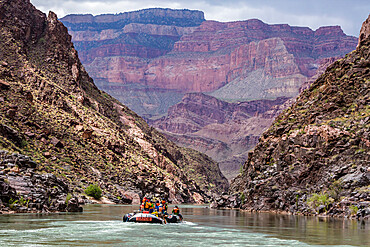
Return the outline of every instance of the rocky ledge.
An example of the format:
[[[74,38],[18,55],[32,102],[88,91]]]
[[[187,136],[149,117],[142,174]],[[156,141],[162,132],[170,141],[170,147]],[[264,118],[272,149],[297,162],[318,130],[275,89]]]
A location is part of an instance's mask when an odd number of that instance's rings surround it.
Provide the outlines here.
[[[39,213],[60,212],[64,211],[71,212],[82,212],[82,207],[80,206],[84,201],[74,196],[66,182],[52,174],[48,173],[44,173],[40,174],[37,169],[37,163],[33,161],[30,157],[21,154],[11,153],[0,149],[0,214],[13,213]]]
[[[239,195],[240,194],[234,194],[230,195],[226,193],[224,193],[220,195],[217,194],[213,195],[213,199],[210,205],[210,208],[216,209],[219,208],[223,208],[236,209],[241,207],[242,203],[242,201]]]

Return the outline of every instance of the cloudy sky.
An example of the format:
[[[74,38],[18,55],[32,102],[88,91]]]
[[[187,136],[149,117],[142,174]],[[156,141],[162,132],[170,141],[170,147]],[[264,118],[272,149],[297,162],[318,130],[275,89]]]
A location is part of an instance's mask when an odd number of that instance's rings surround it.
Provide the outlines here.
[[[346,34],[358,36],[362,23],[368,16],[370,12],[370,0],[161,0],[157,1],[147,0],[30,0],[36,7],[46,13],[50,10],[54,11],[60,18],[68,14],[89,13],[96,15],[106,13],[117,13],[131,11],[146,8],[158,7],[182,9],[194,9],[204,11],[206,20],[229,21],[244,20],[253,18],[257,18],[269,24],[286,23],[295,26],[308,26],[314,30],[321,26],[336,25],[340,25]]]

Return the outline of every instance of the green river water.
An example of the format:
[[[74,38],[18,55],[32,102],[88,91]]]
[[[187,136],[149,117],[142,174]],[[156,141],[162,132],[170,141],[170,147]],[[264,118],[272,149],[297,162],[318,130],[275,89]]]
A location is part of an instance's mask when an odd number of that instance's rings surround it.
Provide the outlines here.
[[[83,213],[32,214],[0,215],[0,246],[151,246],[286,246],[370,246],[370,229],[369,222],[364,222],[353,220],[294,216],[244,212],[237,210],[216,210],[210,209],[205,206],[185,205],[179,206],[186,222],[179,224],[170,224],[164,225],[129,223],[122,222],[122,215],[139,208],[136,206],[108,205],[86,205]]]

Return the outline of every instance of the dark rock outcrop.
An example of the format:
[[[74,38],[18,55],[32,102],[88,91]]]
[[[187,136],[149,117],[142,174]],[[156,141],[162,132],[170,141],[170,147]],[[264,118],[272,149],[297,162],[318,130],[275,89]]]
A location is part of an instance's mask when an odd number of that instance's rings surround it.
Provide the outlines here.
[[[363,24],[360,31],[359,39],[358,44],[359,46],[362,45],[362,42],[365,42],[368,38],[370,35],[370,18],[368,18]]]
[[[370,86],[370,38],[360,34],[361,43],[356,50],[329,66],[324,74],[315,81],[310,88],[302,93],[291,107],[278,116],[273,124],[261,137],[255,149],[250,154],[241,174],[232,182],[231,191],[243,197],[242,208],[251,210],[264,211],[283,211],[298,214],[321,214],[329,216],[340,216],[369,218],[370,194],[370,131]],[[369,19],[361,30],[369,30]]]
[[[2,150],[0,150],[0,197],[1,203],[0,208],[3,213],[16,212],[54,212],[58,211],[81,212],[82,210],[81,204],[78,200],[78,198],[72,198],[72,193],[66,181],[58,178],[53,174],[37,174],[37,164],[27,156],[15,153],[12,154]]]
[[[228,208],[233,209],[240,208],[241,204],[241,199],[239,195],[240,194],[229,195],[225,193],[224,194],[218,195],[214,195],[212,199],[212,203],[210,204],[210,208],[215,208],[213,209],[222,208]]]

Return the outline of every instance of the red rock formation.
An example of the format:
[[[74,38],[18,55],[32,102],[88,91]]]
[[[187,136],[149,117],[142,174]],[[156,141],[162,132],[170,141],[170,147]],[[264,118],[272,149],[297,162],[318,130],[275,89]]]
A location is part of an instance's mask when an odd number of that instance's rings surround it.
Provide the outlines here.
[[[315,31],[302,27],[292,27],[288,25],[268,25],[256,19],[244,21],[225,23],[211,21],[205,21],[197,28],[188,28],[181,32],[179,27],[159,26],[148,24],[140,24],[139,28],[141,33],[165,37],[173,37],[173,41],[181,37],[181,39],[174,43],[173,48],[161,49],[141,44],[126,43],[124,39],[109,45],[100,40],[91,50],[78,43],[90,40],[88,30],[71,33],[76,36],[75,41],[88,71],[93,75],[100,75],[99,78],[111,82],[134,83],[140,83],[166,89],[176,89],[185,92],[210,92],[220,88],[237,78],[245,79],[248,72],[262,68],[266,74],[276,78],[298,74],[308,77],[314,76],[320,59],[330,57],[338,57],[354,49],[357,39],[345,35],[339,27],[322,27]],[[91,16],[84,16],[84,20],[80,20],[75,16],[64,17],[63,21],[82,23],[86,18],[90,20]],[[131,56],[145,58],[137,60],[131,67],[125,66],[127,60],[132,62]],[[124,30],[132,35],[133,26],[125,26]],[[304,79],[295,87],[295,95],[299,94],[298,90]],[[283,85],[278,85],[282,92],[287,92]],[[109,64],[114,66],[101,66],[101,63]],[[114,41],[120,38],[110,35]],[[98,34],[104,37],[103,31]],[[131,78],[133,71],[136,76]],[[98,19],[103,17],[93,17]]]

